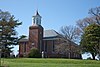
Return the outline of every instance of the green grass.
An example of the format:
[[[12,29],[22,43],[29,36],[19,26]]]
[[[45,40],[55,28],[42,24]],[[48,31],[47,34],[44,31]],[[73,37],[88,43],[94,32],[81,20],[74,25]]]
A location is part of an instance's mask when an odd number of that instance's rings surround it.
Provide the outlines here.
[[[4,59],[4,61],[3,65],[6,65],[10,67],[100,67],[100,61],[92,60],[83,60],[69,59],[52,59],[54,58],[50,59],[43,59],[29,58],[18,58],[14,59]],[[2,60],[3,62],[3,59]]]

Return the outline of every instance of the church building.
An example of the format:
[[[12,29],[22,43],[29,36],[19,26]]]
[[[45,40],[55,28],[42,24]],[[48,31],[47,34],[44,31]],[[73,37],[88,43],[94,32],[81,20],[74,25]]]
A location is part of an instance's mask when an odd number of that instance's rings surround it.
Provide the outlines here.
[[[19,57],[23,57],[27,56],[32,48],[36,48],[40,51],[41,55],[43,51],[45,53],[45,57],[50,57],[48,58],[53,57],[60,57],[55,50],[57,44],[58,45],[59,45],[61,41],[60,42],[61,38],[60,40],[60,34],[54,30],[44,30],[44,29],[41,24],[41,18],[42,18],[38,12],[37,10],[35,14],[32,18],[32,24],[29,28],[29,36],[20,40],[19,43]],[[71,53],[73,54],[72,57],[73,58],[81,58],[81,55],[80,57],[81,54],[75,54]]]

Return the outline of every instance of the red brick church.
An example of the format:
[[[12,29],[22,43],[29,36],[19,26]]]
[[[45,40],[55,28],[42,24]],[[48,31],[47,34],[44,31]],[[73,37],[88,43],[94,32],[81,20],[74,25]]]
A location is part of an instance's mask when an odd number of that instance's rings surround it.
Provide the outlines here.
[[[28,55],[28,54],[32,48],[36,48],[39,49],[40,53],[45,52],[45,57],[58,57],[58,56],[55,50],[57,44],[58,46],[60,42],[59,32],[58,34],[55,30],[45,30],[44,32],[44,29],[41,25],[41,18],[42,18],[38,12],[37,10],[36,13],[32,18],[32,24],[29,28],[29,36],[20,40],[19,43],[19,56],[23,56],[23,57]],[[72,53],[72,58],[81,58],[80,54],[76,54]]]

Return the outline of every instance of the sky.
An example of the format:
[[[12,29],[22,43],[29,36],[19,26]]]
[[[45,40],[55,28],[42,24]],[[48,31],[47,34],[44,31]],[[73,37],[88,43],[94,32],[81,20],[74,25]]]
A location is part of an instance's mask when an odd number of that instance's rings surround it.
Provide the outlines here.
[[[29,32],[29,26],[33,25],[32,24],[32,17],[35,13],[37,9],[38,10],[40,15],[42,16],[42,26],[43,26],[45,30],[52,29],[53,29],[59,32],[60,31],[60,27],[63,26],[67,26],[71,25],[75,26],[77,21],[80,19],[82,19],[89,16],[88,11],[90,10],[88,9],[94,8],[100,6],[100,0],[0,0],[0,9],[3,11],[8,11],[13,15],[14,15],[16,19],[17,19],[24,24],[22,24],[22,25],[17,28],[18,34],[18,36],[23,35],[23,34],[28,36]],[[18,48],[17,46],[14,50],[16,50],[15,53],[18,49]]]

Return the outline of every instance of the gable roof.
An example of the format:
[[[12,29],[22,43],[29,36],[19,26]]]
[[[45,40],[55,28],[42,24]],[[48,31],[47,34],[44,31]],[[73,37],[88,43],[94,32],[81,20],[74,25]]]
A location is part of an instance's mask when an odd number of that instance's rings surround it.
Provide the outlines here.
[[[21,42],[27,42],[28,41],[28,37],[26,37],[20,40],[18,41]]]
[[[46,40],[53,40],[58,38],[59,34],[54,30],[45,30],[43,33],[43,39]],[[28,41],[28,37],[26,37],[22,39],[18,42],[23,42]]]
[[[54,30],[45,30],[44,33],[43,37],[46,38],[53,37],[57,37],[58,35],[58,33]]]
[[[44,33],[43,40],[57,40],[59,37],[59,33],[58,33],[54,30],[45,30]]]

